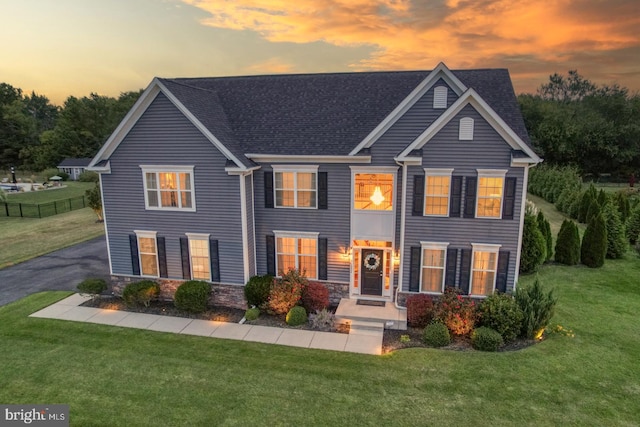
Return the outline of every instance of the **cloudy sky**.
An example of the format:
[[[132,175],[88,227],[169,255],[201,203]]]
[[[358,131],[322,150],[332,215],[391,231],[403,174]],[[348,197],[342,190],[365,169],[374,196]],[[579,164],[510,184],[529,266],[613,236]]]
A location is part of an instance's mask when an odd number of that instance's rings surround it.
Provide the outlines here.
[[[618,83],[634,91],[640,90],[640,7],[638,0],[0,0],[0,81],[47,96],[56,104],[62,104],[68,95],[84,96],[92,92],[111,96],[145,87],[153,77],[219,76],[257,74],[431,69],[442,61],[451,69],[504,67],[510,70],[517,93],[533,92],[555,72],[564,74],[572,68],[596,83]]]

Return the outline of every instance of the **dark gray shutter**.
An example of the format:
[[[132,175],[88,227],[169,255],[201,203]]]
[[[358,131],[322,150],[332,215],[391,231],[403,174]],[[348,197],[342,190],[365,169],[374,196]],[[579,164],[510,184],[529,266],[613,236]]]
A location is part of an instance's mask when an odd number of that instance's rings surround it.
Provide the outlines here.
[[[158,256],[159,272],[159,276],[164,278],[168,278],[167,263],[166,252],[165,241],[165,237],[156,237],[157,244]]]
[[[220,282],[220,270],[219,253],[218,240],[211,238],[209,240],[210,270],[211,274],[211,280],[215,282]]]
[[[317,174],[318,182],[318,209],[328,209],[328,176],[327,172],[320,172]]]
[[[273,172],[265,171],[264,174],[264,181],[265,203],[265,208],[274,208],[274,200],[273,177]]]
[[[328,247],[328,238],[318,238],[318,279],[323,280],[327,280],[328,260],[328,255],[327,251]]]
[[[132,267],[132,275],[140,275],[140,267],[138,247],[137,240],[137,236],[134,234],[130,234],[129,237],[130,248]]]
[[[464,218],[474,218],[475,216],[476,201],[477,183],[477,177],[466,177],[465,191],[465,195]]]
[[[509,264],[510,252],[506,251],[500,251],[498,257],[497,272],[496,285],[496,289],[504,294],[506,292],[507,282],[508,268]]]
[[[188,237],[180,237],[181,258],[183,278],[186,279],[191,279],[190,263],[189,246]]]
[[[409,292],[419,292],[420,283],[421,263],[421,247],[411,247],[410,267],[409,288]]]
[[[505,180],[504,198],[503,205],[502,219],[514,219],[514,211],[516,190],[517,178],[513,177],[507,177]]]
[[[424,175],[415,175],[414,178],[413,199],[412,216],[422,216],[424,211]]]
[[[460,217],[461,212],[462,196],[462,176],[453,176],[451,180],[451,189],[450,200],[449,217]]]
[[[271,235],[266,235],[266,246],[267,268],[267,274],[274,276],[276,275],[275,242],[275,236]]]
[[[469,293],[469,288],[471,275],[472,249],[461,249],[461,261],[460,276],[459,287],[465,295]]]
[[[455,287],[455,282],[457,270],[457,261],[458,249],[448,248],[447,251],[446,272],[445,277],[445,287]]]

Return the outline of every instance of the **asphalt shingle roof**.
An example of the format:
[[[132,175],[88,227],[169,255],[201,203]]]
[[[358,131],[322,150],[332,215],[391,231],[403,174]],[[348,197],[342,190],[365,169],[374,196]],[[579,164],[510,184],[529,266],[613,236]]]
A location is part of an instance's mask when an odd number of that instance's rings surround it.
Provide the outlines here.
[[[64,158],[57,167],[87,167],[90,163],[92,160],[92,158]]]

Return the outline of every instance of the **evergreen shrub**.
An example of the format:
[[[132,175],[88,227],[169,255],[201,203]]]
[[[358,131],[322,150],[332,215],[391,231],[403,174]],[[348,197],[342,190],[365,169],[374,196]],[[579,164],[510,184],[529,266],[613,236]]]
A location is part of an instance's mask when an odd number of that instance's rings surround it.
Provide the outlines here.
[[[258,319],[258,318],[260,314],[260,309],[256,307],[246,309],[244,317],[247,321],[252,321]]]
[[[133,282],[126,285],[123,291],[122,297],[126,305],[131,306],[143,306],[148,307],[152,301],[158,297],[160,293],[160,289],[158,284],[151,280],[141,280],[143,281]]]
[[[451,341],[449,330],[446,325],[441,322],[433,322],[426,326],[423,332],[423,342],[428,345],[434,347],[441,347],[449,345]]]
[[[77,288],[81,294],[88,294],[95,298],[107,289],[107,285],[105,280],[98,278],[87,278],[78,284]]]
[[[478,307],[478,325],[488,327],[498,332],[502,337],[505,342],[511,342],[520,334],[524,314],[512,295],[501,293],[494,293],[483,300]]]
[[[523,321],[520,336],[530,339],[539,339],[553,315],[557,299],[553,294],[553,289],[545,293],[538,279],[536,279],[532,285],[527,287],[517,287],[515,295],[515,299],[523,313]]]
[[[598,268],[603,266],[607,250],[607,235],[605,222],[602,215],[600,214],[593,218],[589,223],[583,237],[581,247],[581,263],[592,268]]]
[[[183,283],[176,290],[174,297],[174,303],[177,308],[186,311],[194,313],[199,313],[204,312],[207,308],[209,298],[211,294],[211,285],[207,282],[195,280],[191,280]]]
[[[578,227],[572,220],[564,220],[559,231],[557,238],[555,250],[555,261],[562,264],[569,265],[577,265],[580,261],[580,239]]]
[[[546,258],[546,240],[540,231],[536,217],[529,215],[525,215],[522,240],[520,273],[529,273],[537,271],[538,267],[543,263]]]
[[[298,326],[306,323],[308,319],[306,310],[301,306],[294,306],[288,312],[285,319],[287,324],[291,326]]]
[[[248,306],[262,307],[268,300],[270,291],[274,281],[273,275],[264,275],[262,276],[252,276],[244,287],[244,293]]]
[[[625,226],[621,219],[620,214],[616,206],[611,203],[607,203],[603,209],[603,213],[605,221],[607,240],[607,248],[606,257],[612,259],[620,259],[625,255],[628,249],[628,244],[626,234]]]
[[[503,338],[500,333],[491,328],[482,326],[476,329],[471,335],[471,342],[474,349],[482,351],[495,352],[504,344]]]

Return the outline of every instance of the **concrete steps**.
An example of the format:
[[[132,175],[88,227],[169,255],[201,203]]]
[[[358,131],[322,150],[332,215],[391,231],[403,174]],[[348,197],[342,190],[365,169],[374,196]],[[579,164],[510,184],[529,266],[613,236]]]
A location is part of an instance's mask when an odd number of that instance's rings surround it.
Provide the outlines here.
[[[353,299],[342,299],[335,313],[337,323],[350,323],[353,330],[355,322],[371,323],[375,324],[382,325],[383,329],[407,330],[406,310],[401,310],[395,307],[394,302],[386,302],[385,307],[380,307],[356,304],[357,300]],[[357,326],[355,328],[360,330],[374,327],[371,325],[363,326]]]

